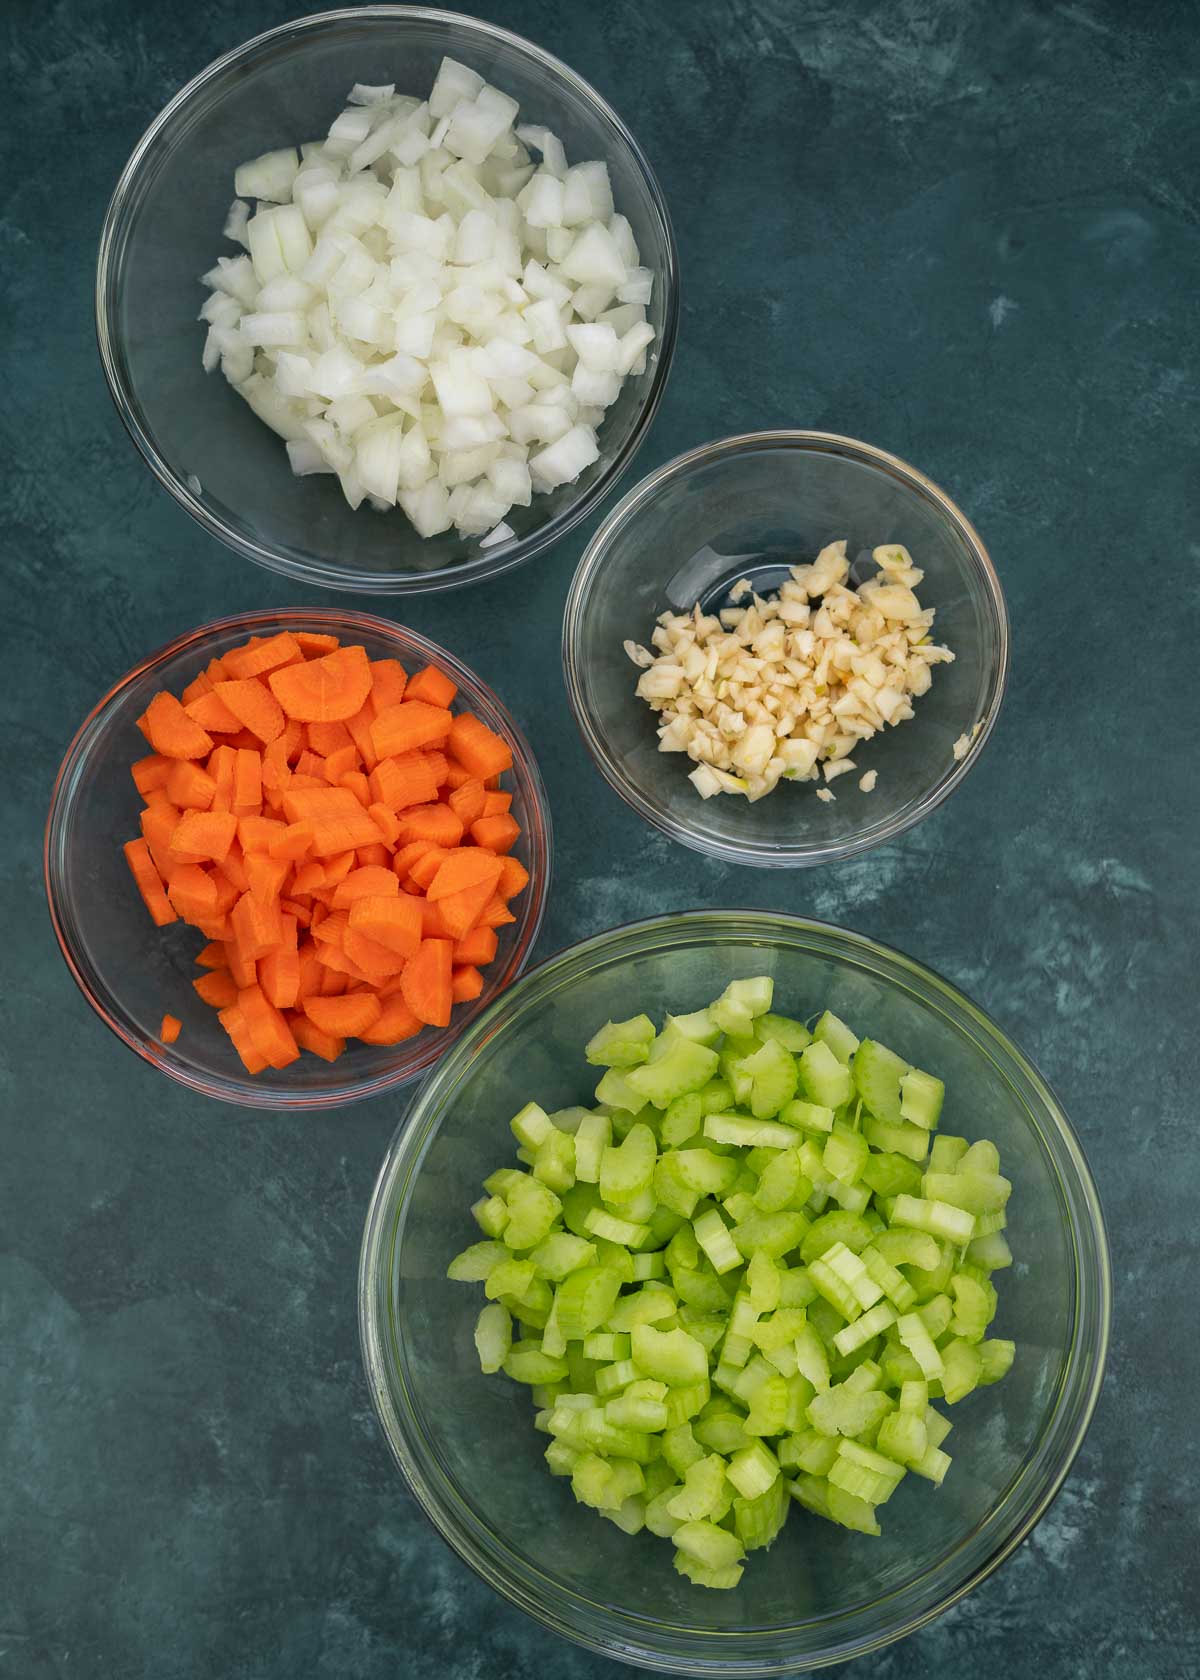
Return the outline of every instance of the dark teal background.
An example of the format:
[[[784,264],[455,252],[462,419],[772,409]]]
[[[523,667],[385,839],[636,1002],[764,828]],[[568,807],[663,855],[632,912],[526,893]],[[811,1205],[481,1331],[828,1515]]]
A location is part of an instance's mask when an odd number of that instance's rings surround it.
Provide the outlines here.
[[[553,801],[558,857],[542,953],[620,920],[696,904],[776,906],[841,922],[901,947],[965,987],[1035,1057],[1073,1114],[1105,1199],[1114,1253],[1115,1343],[1095,1424],[1062,1495],[1032,1537],[988,1584],[923,1634],[845,1671],[860,1680],[995,1674],[1050,1680],[1188,1680],[1200,1671],[1197,1243],[1197,673],[1200,590],[1200,12],[1195,5],[1084,0],[702,0],[500,1],[477,9],[561,55],[610,98],[642,142],[664,187],[682,249],[683,317],[677,360],[660,416],[625,485],[683,448],[737,430],[796,424],[856,434],[914,461],[956,496],[991,548],[1014,618],[1013,684],[992,743],[960,792],[917,831],[852,863],[784,876],[720,867],[660,840],[618,802],[587,763],[564,703],[558,652],[560,606],[587,532],[492,586],[380,609],[447,644],[496,687],[534,741]],[[226,1109],[177,1090],[109,1036],[75,990],[51,938],[41,890],[41,826],[56,764],[83,713],[144,652],[203,620],[248,607],[324,602],[222,551],[155,486],[112,411],[94,349],[91,287],[99,223],[119,169],[148,120],[208,60],[295,10],[265,1],[10,0],[0,18],[9,64],[0,113],[0,547],[5,605],[0,711],[3,963],[0,1000],[0,1675],[6,1680],[614,1680],[621,1671],[550,1637],[483,1588],[435,1537],[392,1470],[359,1372],[354,1265],[371,1179],[402,1110],[397,1098],[299,1120]]]

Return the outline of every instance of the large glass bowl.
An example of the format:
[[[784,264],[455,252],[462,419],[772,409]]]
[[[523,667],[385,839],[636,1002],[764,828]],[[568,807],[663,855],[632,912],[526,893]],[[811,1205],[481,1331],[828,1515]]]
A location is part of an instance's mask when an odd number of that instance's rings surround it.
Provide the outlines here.
[[[659,186],[635,139],[600,95],[558,59],[505,30],[467,16],[415,7],[378,5],[298,18],[258,36],[214,63],[184,87],[144,133],[120,177],[102,229],[97,280],[97,329],[103,367],[119,414],[155,476],[203,527],[246,558],[308,584],[376,594],[440,590],[503,572],[537,555],[592,512],[630,462],[657,408],[672,360],[678,311],[678,266],[674,238]],[[648,317],[657,334],[643,374],[628,379],[599,432],[601,456],[578,480],[509,513],[514,539],[487,547],[451,532],[423,541],[399,511],[350,510],[334,477],[293,477],[282,441],[260,421],[218,372],[207,376],[200,365],[205,329],[196,316],[206,294],[197,278],[235,248],[221,237],[237,164],[268,150],[323,136],[355,82],[395,83],[399,89],[428,90],[444,54],[466,63],[521,102],[521,121],[549,126],[563,140],[570,162],[601,158],[608,164],[616,207],[632,225],[643,263],[656,276]]]
[[[727,438],[682,455],[639,483],[611,512],[588,545],[572,582],[564,615],[563,656],[568,694],[586,746],[608,782],[642,817],[673,839],[731,863],[783,867],[811,865],[846,857],[893,838],[930,814],[961,782],[984,748],[1002,702],[1008,667],[1008,620],[1000,585],[980,537],[948,496],[916,469],[872,446],[828,433],[782,431]],[[916,701],[913,720],[875,736],[853,754],[858,771],[835,780],[829,804],[816,799],[815,783],[783,784],[754,804],[728,793],[703,800],[688,780],[689,758],[659,753],[655,713],[634,693],[639,673],[622,650],[626,639],[648,646],[658,614],[729,605],[730,586],[747,577],[761,593],[777,588],[791,564],[812,559],[826,542],[846,537],[855,584],[875,570],[857,558],[882,543],[904,542],[926,574],[918,592],[922,605],[936,608],[934,639],[951,647],[955,660],[935,667],[931,689]],[[872,767],[879,773],[873,792],[860,791],[858,776]],[[969,743],[963,757],[954,756],[960,736]]]
[[[377,1094],[423,1074],[529,961],[542,920],[551,869],[551,828],[545,792],[529,746],[507,711],[480,679],[451,654],[414,632],[373,616],[355,612],[281,608],[226,618],[183,635],[143,661],[116,684],[88,715],[67,751],[52,794],[44,846],[45,880],[51,918],[63,957],[88,1002],[124,1043],[162,1073],[203,1094],[246,1106],[290,1110],[331,1107]],[[510,905],[517,920],[500,930],[497,957],[485,970],[481,998],[455,1006],[447,1029],[427,1029],[400,1045],[377,1047],[351,1040],[341,1058],[330,1064],[308,1053],[282,1071],[247,1074],[213,1011],[191,989],[204,936],[181,921],[157,929],[145,911],[122,854],[122,842],[138,836],[141,805],[129,768],[148,748],[134,721],[163,687],[177,694],[213,659],[257,634],[265,637],[284,630],[312,630],[365,646],[371,658],[396,658],[411,673],[432,662],[459,684],[454,709],[470,709],[512,746],[513,768],[504,777],[522,833],[512,851],[530,872],[530,884]],[[158,1032],[166,1011],[180,1017],[184,1028],[174,1045],[163,1045]]]
[[[830,926],[766,912],[700,911],[641,922],[585,940],[523,977],[459,1040],[415,1097],[380,1171],[366,1226],[360,1271],[360,1323],[369,1384],[391,1449],[425,1510],[450,1545],[497,1591],[546,1625],[596,1651],[668,1673],[715,1677],[781,1675],[856,1656],[911,1631],[946,1609],[991,1572],[1041,1518],[1067,1473],[1093,1412],[1105,1363],[1111,1282],[1101,1207],[1075,1133],[1040,1075],[981,1010],[939,977],[895,951]],[[999,1275],[997,1333],[1018,1343],[1011,1374],[953,1407],[952,1468],[940,1490],[910,1476],[887,1506],[878,1540],[844,1531],[796,1509],[772,1549],[751,1553],[740,1587],[727,1593],[694,1588],[673,1571],[671,1546],[646,1533],[631,1539],[574,1501],[569,1483],[547,1474],[527,1390],[479,1371],[471,1334],[483,1291],[445,1280],[449,1258],[478,1235],[468,1212],[484,1175],[512,1158],[508,1118],[531,1097],[552,1109],[586,1099],[596,1080],[580,1049],[599,1024],[643,1008],[653,1016],[702,1006],[736,976],[772,974],[777,1008],[802,1018],[825,1005],[947,1081],[946,1129],[995,1140],[1014,1188],[1008,1214],[1016,1265]]]

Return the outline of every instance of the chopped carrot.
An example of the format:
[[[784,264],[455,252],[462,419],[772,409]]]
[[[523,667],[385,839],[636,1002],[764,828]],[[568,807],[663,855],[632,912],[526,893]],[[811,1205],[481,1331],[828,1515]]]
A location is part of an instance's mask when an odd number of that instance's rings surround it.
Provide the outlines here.
[[[373,985],[394,975],[399,974],[405,965],[406,959],[386,946],[375,941],[354,927],[347,927],[343,947],[344,954],[370,978]]]
[[[475,967],[467,965],[452,968],[451,987],[452,997],[455,1002],[463,1002],[475,999],[481,995],[484,984],[483,977]]]
[[[263,956],[257,965],[260,984],[264,993],[272,1005],[281,1010],[289,1009],[295,1006],[299,995],[300,977],[300,962],[298,950],[281,947]]]
[[[256,813],[262,809],[262,757],[259,751],[240,747],[236,752],[233,781],[232,808],[235,814],[239,816]]]
[[[456,965],[482,967],[490,963],[495,957],[499,942],[493,928],[477,926],[455,944],[452,958]]]
[[[165,791],[171,803],[180,808],[208,811],[212,805],[217,783],[199,764],[190,760],[175,760],[165,782]]]
[[[398,990],[383,1002],[380,1016],[372,1025],[357,1035],[365,1043],[384,1046],[399,1043],[417,1035],[422,1029],[422,1024],[409,1007]]]
[[[171,759],[196,759],[205,757],[213,748],[212,737],[190,717],[177,699],[167,691],[160,691],[152,699],[145,713],[136,722],[156,753]]]
[[[465,937],[480,919],[494,896],[495,881],[483,878],[464,889],[434,901],[441,913],[442,921],[448,936],[455,940]]]
[[[320,889],[325,885],[326,879],[325,865],[314,861],[302,865],[296,871],[292,884],[295,892],[305,893]]]
[[[414,860],[408,872],[408,878],[423,892],[427,890],[429,884],[435,876],[445,855],[445,848],[431,845],[424,853]]]
[[[430,901],[444,898],[485,883],[488,889],[484,902],[497,889],[502,867],[500,860],[478,846],[453,848],[447,852],[427,889]]]
[[[256,961],[283,941],[282,914],[276,900],[266,904],[248,890],[240,896],[229,915],[235,943],[240,956],[247,961]]]
[[[364,808],[369,810],[371,802],[368,780],[366,774],[358,770],[350,770],[343,774],[338,784],[349,789]]]
[[[156,869],[165,883],[173,871],[184,862],[199,863],[204,860],[198,856],[179,857],[171,852],[170,845],[181,814],[173,805],[156,803],[145,807],[140,816],[140,827]]]
[[[478,918],[478,925],[487,928],[494,928],[514,923],[517,919],[508,909],[503,899],[497,896],[492,899]]]
[[[445,920],[442,914],[443,905],[449,901],[443,900],[434,902],[426,897],[416,900],[421,918],[422,939],[448,939],[453,942],[456,935]]]
[[[441,852],[444,848],[436,847],[431,842],[413,841],[399,846],[392,859],[392,868],[399,878],[403,879],[408,873],[413,863],[428,852],[433,851]]]
[[[329,780],[324,774],[324,761],[322,757],[306,747],[299,754],[296,764],[296,771],[298,775],[310,777],[316,783]]]
[[[470,832],[477,845],[499,854],[509,851],[520,835],[520,827],[509,813],[482,817],[472,824]]]
[[[322,763],[320,772],[330,784],[338,785],[342,777],[355,770],[358,763],[358,751],[351,740],[345,746],[326,756]]]
[[[251,813],[239,817],[237,823],[237,836],[244,855],[251,852],[269,853],[272,839],[286,832],[286,825],[279,821]]]
[[[249,878],[246,871],[244,854],[239,842],[235,839],[224,858],[218,866],[219,871],[242,893],[249,889]]]
[[[278,1008],[269,1001],[258,983],[239,992],[238,1006],[255,1049],[272,1067],[280,1070],[299,1058],[299,1050],[291,1031]]]
[[[197,864],[185,864],[173,869],[167,887],[167,896],[173,908],[183,920],[193,922],[211,917],[216,909],[216,887],[210,875]]]
[[[371,734],[376,753],[381,758],[440,744],[446,740],[451,731],[452,717],[446,709],[415,701],[404,701],[381,712],[371,726]]]
[[[185,709],[196,699],[202,695],[213,691],[213,683],[207,672],[201,672],[181,691],[180,699]]]
[[[449,708],[458,691],[457,685],[443,673],[432,666],[426,666],[409,681],[405,698],[414,701],[420,701],[443,708]]]
[[[431,1026],[443,1027],[449,1024],[452,1005],[451,984],[451,941],[442,939],[425,939],[414,957],[406,964],[401,977],[401,993],[412,1012],[420,1020]]]
[[[383,837],[384,846],[394,847],[399,837],[399,824],[395,813],[388,806],[378,803],[368,804],[368,813]]]
[[[393,757],[382,758],[368,778],[371,801],[382,803],[395,813],[408,807],[428,804],[437,800],[438,785],[432,765],[426,761],[425,755],[419,755],[407,761],[400,761]]]
[[[295,631],[291,634],[304,655],[308,659],[318,658],[337,649],[340,645],[337,637],[331,634],[308,631]]]
[[[156,753],[152,753],[136,761],[130,769],[137,791],[144,797],[155,790],[164,788],[170,769],[175,761]]]
[[[169,925],[179,918],[169,901],[146,839],[125,842],[123,849],[127,864],[148,911],[156,926]]]
[[[224,945],[219,942],[211,942],[204,946],[194,960],[197,966],[210,970],[220,970],[228,967],[228,963]]]
[[[359,898],[374,896],[394,896],[399,894],[399,884],[391,869],[384,866],[372,865],[353,869],[337,884],[333,897],[333,908],[338,909],[348,908]]]
[[[361,709],[371,690],[372,673],[365,651],[360,645],[338,649],[319,658],[284,667],[269,674],[268,683],[273,695],[287,716],[305,723],[347,721]]]
[[[381,894],[354,898],[349,907],[349,927],[404,958],[415,956],[422,937],[422,913],[419,900],[400,893],[398,889],[393,895]]]
[[[303,1007],[305,1014],[318,1028],[333,1036],[342,1037],[357,1036],[368,1029],[381,1018],[382,1008],[378,998],[372,993],[362,992],[333,997],[309,997],[304,1000]]]
[[[478,780],[471,772],[455,760],[449,760],[446,781],[446,786],[449,791],[455,791],[469,781]]]
[[[510,812],[512,803],[512,794],[506,791],[494,790],[485,791],[482,816],[489,817]]]
[[[231,678],[240,679],[262,676],[273,670],[299,662],[305,656],[296,638],[286,631],[265,639],[254,637],[240,648],[232,650],[222,657],[225,670]]]
[[[172,837],[171,848],[174,853],[195,855],[219,864],[224,860],[234,840],[237,827],[237,818],[230,813],[190,810],[184,812]]]
[[[313,838],[313,829],[311,821],[303,819],[297,822],[279,825],[280,832],[271,837],[268,847],[271,856],[294,862],[304,858],[311,849]]]
[[[206,769],[215,782],[215,792],[211,809],[232,811],[236,760],[236,750],[227,744],[221,744],[214,749],[207,762]]]
[[[358,749],[363,766],[369,772],[375,768],[380,755],[376,752],[371,731],[376,713],[372,702],[369,698],[355,715],[346,720],[346,727]]]
[[[392,659],[370,661],[372,681],[371,696],[377,712],[398,704],[406,697],[407,675],[399,661]]]
[[[290,872],[290,865],[287,861],[273,858],[268,855],[252,853],[244,858],[249,893],[262,904],[271,904],[281,899],[283,888]]]
[[[388,868],[390,863],[391,854],[386,846],[377,840],[357,847],[355,854],[359,867],[373,866]]]
[[[399,840],[405,842],[420,839],[430,841],[447,849],[457,847],[463,836],[463,824],[447,805],[436,802],[412,807],[399,813]]]
[[[506,901],[520,893],[528,883],[530,878],[528,869],[517,859],[509,855],[501,858],[501,870],[497,891],[499,896]]]
[[[346,747],[355,745],[344,721],[313,721],[304,726],[308,747],[320,756],[325,757]]]
[[[229,972],[225,969],[210,971],[192,982],[194,989],[204,1002],[212,1008],[219,1011],[237,1004],[238,988]]]
[[[186,703],[185,708],[189,717],[207,732],[217,734],[233,734],[238,732],[242,726],[239,720],[224,703],[211,686],[208,691]]]
[[[492,731],[470,712],[457,714],[453,719],[449,733],[448,746],[449,752],[474,775],[484,780],[512,767],[512,753],[506,742]]]
[[[485,814],[485,802],[490,796],[484,788],[482,781],[477,778],[469,777],[458,786],[450,790],[447,802],[463,824],[465,829],[469,829],[472,823]]]
[[[247,1071],[253,1075],[262,1072],[268,1065],[266,1057],[260,1054],[256,1048],[239,1005],[236,1004],[219,1012],[218,1020],[229,1036]]]
[[[336,1061],[345,1051],[345,1039],[325,1033],[303,1014],[295,1013],[289,1022],[293,1035],[298,1045],[328,1062]]]
[[[230,939],[225,943],[228,970],[239,990],[255,982],[256,976],[256,965],[254,961],[243,957],[231,935]]]
[[[263,684],[252,678],[218,682],[215,686],[218,695],[254,739],[254,744],[270,742],[282,733],[285,721],[283,711],[274,696]],[[305,669],[300,665],[294,669]]]

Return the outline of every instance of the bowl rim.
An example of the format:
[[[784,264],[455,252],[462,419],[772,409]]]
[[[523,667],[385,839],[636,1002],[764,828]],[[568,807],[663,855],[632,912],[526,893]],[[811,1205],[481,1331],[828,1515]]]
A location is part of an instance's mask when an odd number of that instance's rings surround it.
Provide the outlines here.
[[[607,514],[583,552],[570,585],[562,619],[562,660],[569,703],[588,754],[610,787],[645,821],[670,839],[725,862],[765,868],[807,867],[851,857],[895,838],[928,817],[959,785],[978,761],[996,723],[1005,696],[1010,672],[1010,624],[1004,594],[991,558],[976,529],[950,496],[923,472],[887,450],[838,433],[801,429],[775,429],[733,435],[704,443],[669,460],[633,486]],[[721,458],[779,447],[858,460],[881,469],[940,511],[957,531],[984,585],[996,635],[988,703],[971,736],[967,753],[911,808],[873,826],[862,827],[835,842],[783,847],[751,841],[732,842],[707,833],[660,810],[608,749],[602,728],[588,703],[582,642],[589,598],[617,531],[635,517],[669,481]]]
[[[143,658],[112,685],[76,728],[55,775],[43,833],[43,884],[51,924],[62,958],[86,1001],[109,1029],[142,1060],[185,1087],[221,1101],[243,1107],[290,1112],[327,1109],[353,1103],[408,1084],[425,1074],[495,998],[527,968],[544,920],[553,864],[553,833],[548,799],[536,760],[523,732],[487,683],[455,655],[418,632],[374,615],[343,607],[281,607],[234,613],[180,634]],[[506,964],[491,980],[493,996],[467,1006],[460,1018],[390,1069],[342,1081],[319,1091],[279,1087],[237,1070],[228,1075],[197,1071],[176,1059],[170,1047],[146,1038],[122,1021],[114,992],[94,985],[76,946],[59,857],[73,816],[72,784],[91,754],[105,741],[116,705],[132,685],[184,651],[201,650],[217,635],[246,632],[248,636],[271,626],[365,633],[387,640],[398,652],[415,653],[449,673],[474,706],[480,699],[503,728],[528,786],[529,819],[526,824],[533,850],[529,896],[518,916],[518,932]]]
[[[593,1652],[665,1674],[748,1679],[804,1672],[868,1654],[928,1625],[990,1576],[1031,1532],[1057,1497],[1087,1433],[1103,1385],[1110,1335],[1112,1295],[1111,1260],[1103,1211],[1093,1176],[1072,1123],[1039,1070],[983,1008],[935,970],[885,943],[822,920],[754,908],[720,908],[672,912],[627,923],[588,936],[540,961],[473,1023],[416,1093],[389,1144],[372,1190],[360,1252],[358,1290],[360,1346],[374,1408],[392,1456],[426,1516],[445,1542],[487,1585],[542,1625]],[[892,985],[909,981],[925,1006],[941,1010],[993,1060],[1003,1059],[1006,1077],[1019,1079],[1021,1102],[1038,1105],[1034,1129],[1057,1146],[1050,1159],[1062,1190],[1064,1166],[1071,1170],[1074,1205],[1063,1213],[1072,1237],[1076,1275],[1073,1333],[1065,1367],[1034,1443],[1000,1500],[951,1557],[993,1520],[1036,1464],[1052,1424],[1066,1416],[1066,1433],[1020,1521],[998,1535],[962,1579],[927,1604],[905,1610],[893,1625],[855,1636],[839,1631],[865,1613],[861,1606],[808,1624],[820,1629],[820,1646],[811,1654],[737,1657],[732,1642],[747,1635],[699,1634],[687,1653],[637,1642],[637,1616],[623,1617],[613,1632],[610,1613],[542,1576],[538,1584],[553,1591],[531,1591],[535,1567],[521,1578],[482,1549],[469,1521],[485,1526],[445,1484],[434,1486],[415,1450],[429,1451],[411,1417],[402,1421],[390,1387],[378,1297],[397,1246],[396,1231],[441,1118],[442,1089],[452,1090],[485,1042],[504,1027],[503,1013],[519,1007],[524,993],[552,981],[556,973],[623,946],[650,950],[674,933],[682,940],[708,922],[725,924],[713,937],[728,937],[735,924],[739,943],[767,946],[780,927],[885,976]],[[587,1612],[583,1626],[566,1618],[579,1606]],[[1079,1333],[1087,1316],[1091,1340]],[[944,1557],[921,1580],[947,1563]],[[712,1654],[700,1650],[711,1639]]]
[[[200,526],[228,548],[268,570],[309,585],[348,593],[397,596],[442,592],[501,575],[543,553],[594,512],[626,470],[645,439],[662,400],[676,349],[680,308],[679,252],[665,197],[646,155],[619,115],[593,86],[557,57],[520,35],[471,15],[418,6],[382,4],[326,10],[289,20],[257,35],[219,57],[184,84],[145,129],[123,167],[105,213],[99,241],[94,296],[97,345],[108,390],[121,421],[156,479]],[[582,496],[528,536],[492,546],[467,559],[419,573],[378,574],[341,570],[329,561],[312,556],[297,558],[246,537],[220,518],[167,463],[142,423],[134,389],[125,376],[116,311],[121,293],[119,261],[123,248],[126,217],[146,160],[168,126],[221,75],[271,43],[349,21],[416,22],[450,25],[515,49],[570,86],[575,94],[591,104],[624,144],[645,185],[666,253],[663,276],[664,316],[653,375],[641,409],[623,446]]]

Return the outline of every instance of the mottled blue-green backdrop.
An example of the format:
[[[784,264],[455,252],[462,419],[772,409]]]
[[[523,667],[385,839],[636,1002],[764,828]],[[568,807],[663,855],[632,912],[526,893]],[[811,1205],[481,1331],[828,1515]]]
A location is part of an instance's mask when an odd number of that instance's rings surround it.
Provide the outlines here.
[[[797,424],[859,435],[911,459],[948,488],[978,525],[996,561],[1014,617],[1013,685],[992,744],[960,793],[914,833],[855,862],[785,877],[712,865],[648,832],[591,771],[565,707],[558,656],[559,610],[587,531],[499,584],[405,606],[405,620],[466,658],[496,687],[537,744],[555,810],[558,865],[541,952],[645,911],[745,903],[814,913],[896,944],[968,989],[1031,1052],[1066,1101],[1096,1170],[1114,1239],[1115,1344],[1096,1421],[1065,1490],[1032,1538],[981,1590],[920,1636],[852,1667],[855,1680],[993,1673],[1047,1680],[1188,1680],[1200,1671],[1197,1248],[1197,577],[1200,566],[1200,11],[1188,0],[695,0],[494,0],[477,8],[566,58],[611,99],[644,144],[671,205],[682,253],[684,316],[674,375],[635,475],[698,442],[740,429]],[[218,548],[152,482],[110,407],[92,340],[96,235],[115,177],[144,125],[183,82],[221,52],[295,11],[272,0],[10,0],[0,14],[9,63],[0,112],[0,544],[4,597],[0,730],[4,956],[0,995],[0,1676],[188,1680],[614,1680],[620,1670],[557,1641],[494,1598],[435,1537],[392,1470],[360,1374],[354,1311],[355,1260],[369,1185],[401,1109],[395,1098],[301,1120],[234,1111],[183,1093],[129,1054],[86,1008],[56,953],[41,896],[40,829],[56,763],[84,711],[142,653],[202,620],[238,609],[318,601]]]

